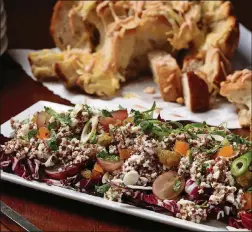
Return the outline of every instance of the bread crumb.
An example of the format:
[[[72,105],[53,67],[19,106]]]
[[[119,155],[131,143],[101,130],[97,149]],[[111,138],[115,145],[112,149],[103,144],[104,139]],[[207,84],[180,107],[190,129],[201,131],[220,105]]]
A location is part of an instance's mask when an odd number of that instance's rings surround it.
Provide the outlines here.
[[[176,102],[179,104],[183,105],[184,103],[184,99],[181,97],[180,97],[176,99]]]
[[[150,94],[154,94],[155,93],[155,89],[152,87],[147,87],[144,89],[144,93]]]
[[[137,95],[133,93],[129,92],[128,92],[124,94],[123,93],[123,98],[128,99],[133,98],[137,98]]]

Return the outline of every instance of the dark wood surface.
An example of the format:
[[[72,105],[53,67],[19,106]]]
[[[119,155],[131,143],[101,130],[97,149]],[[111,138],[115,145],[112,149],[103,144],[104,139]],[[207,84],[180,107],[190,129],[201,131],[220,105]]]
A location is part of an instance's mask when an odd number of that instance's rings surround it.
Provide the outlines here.
[[[161,231],[176,230],[175,228],[115,212],[90,205],[66,199],[46,193],[39,192],[34,190],[1,181],[1,200],[18,212],[40,229],[44,231]],[[34,49],[49,48],[54,46],[48,30],[52,10],[55,0],[21,0],[4,0],[8,18],[7,24],[8,30],[9,48],[30,48]],[[33,81],[6,55],[0,58],[1,63],[0,116],[0,125],[4,122],[33,104],[40,100],[45,100],[70,105],[70,103],[53,94],[39,83]],[[235,9],[240,20],[247,28],[252,29],[249,3],[251,1],[238,1],[234,0]],[[1,217],[1,231],[13,231],[12,225],[7,223]],[[237,130],[238,134],[248,135],[248,130]],[[0,136],[0,143],[4,141]]]

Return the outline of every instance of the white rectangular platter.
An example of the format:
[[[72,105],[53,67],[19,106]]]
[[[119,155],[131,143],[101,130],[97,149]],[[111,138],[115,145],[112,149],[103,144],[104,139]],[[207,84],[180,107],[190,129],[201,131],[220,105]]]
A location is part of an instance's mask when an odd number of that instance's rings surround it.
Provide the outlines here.
[[[105,208],[123,213],[128,214],[139,217],[174,226],[195,231],[223,231],[227,230],[224,223],[216,221],[210,221],[205,224],[197,224],[192,222],[186,221],[173,217],[165,215],[148,210],[125,204],[109,201],[102,198],[71,190],[60,187],[47,185],[47,184],[34,181],[29,181],[15,175],[1,171],[1,180],[7,181],[24,186],[53,194],[71,199],[90,204]],[[41,110],[46,106],[54,108],[57,111],[63,111],[68,109],[71,107],[55,103],[43,101],[40,101],[14,117],[15,119],[22,120],[35,113]],[[10,120],[1,125],[1,132],[4,136],[9,137],[11,136],[12,130],[10,126]]]

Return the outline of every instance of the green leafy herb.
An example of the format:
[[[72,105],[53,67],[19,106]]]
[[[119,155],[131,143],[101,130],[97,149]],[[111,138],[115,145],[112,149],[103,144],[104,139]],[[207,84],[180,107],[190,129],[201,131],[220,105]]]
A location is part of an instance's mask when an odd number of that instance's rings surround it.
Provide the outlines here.
[[[48,125],[48,129],[51,130],[56,128],[57,126],[57,122],[55,121],[53,122]]]
[[[174,121],[169,121],[169,123],[176,126],[177,128],[182,129],[183,127],[183,126],[180,122]]]
[[[178,179],[177,179],[174,184],[173,186],[173,190],[176,192],[180,190],[179,189],[181,188],[181,181]]]
[[[152,123],[148,121],[144,121],[140,123],[140,126],[144,133],[150,133],[151,132],[153,127],[153,123]]]
[[[188,130],[187,132],[193,139],[197,139],[198,138],[197,135],[192,132]]]
[[[202,168],[202,173],[204,173],[205,174],[207,169],[207,167],[208,169],[210,165],[207,163],[203,163]]]
[[[53,131],[50,131],[51,137],[51,139],[47,141],[48,147],[53,151],[57,151],[58,149],[58,147],[56,135],[55,131],[51,130]]]
[[[220,144],[216,145],[210,149],[202,148],[200,148],[201,151],[207,154],[210,154],[211,155],[216,153],[222,146],[221,142]]]
[[[52,109],[48,107],[44,107],[46,112],[52,116],[63,125],[69,125],[71,124],[71,120],[69,115],[62,114],[58,114],[57,112]]]
[[[226,137],[230,142],[234,142],[238,144],[245,144],[249,146],[252,146],[252,141],[247,140],[246,138],[242,138],[241,136],[234,134],[230,133],[232,134],[230,134]]]
[[[145,113],[153,113],[155,111],[156,107],[156,103],[155,101],[150,109],[143,112],[143,113],[147,114]]]
[[[189,157],[189,163],[192,164],[193,162],[193,157],[192,153],[197,149],[195,148],[191,148],[189,152],[188,159]]]
[[[191,124],[187,124],[184,128],[187,130],[191,128],[202,128],[206,125],[203,123],[189,123]]]
[[[133,114],[134,118],[134,123],[138,125],[139,124],[143,121],[153,119],[153,115],[154,111],[156,108],[156,103],[154,102],[151,108],[152,109],[147,110],[142,112],[138,111],[132,109],[131,112]]]
[[[248,192],[252,192],[252,187],[251,187],[246,191]]]
[[[201,180],[199,179],[197,179],[196,182],[197,185],[199,186],[201,182]]]
[[[112,117],[112,116],[110,112],[106,110],[102,110],[102,115],[105,117]]]
[[[29,140],[34,137],[38,134],[38,130],[34,129],[33,129],[29,131],[28,134],[28,140]]]
[[[106,161],[119,161],[120,159],[121,158],[117,155],[111,154],[110,155],[107,151],[103,150],[97,154],[97,157],[102,159]]]
[[[99,186],[95,186],[95,191],[98,195],[103,196],[105,192],[107,192],[109,190],[110,186],[111,185],[106,184]]]

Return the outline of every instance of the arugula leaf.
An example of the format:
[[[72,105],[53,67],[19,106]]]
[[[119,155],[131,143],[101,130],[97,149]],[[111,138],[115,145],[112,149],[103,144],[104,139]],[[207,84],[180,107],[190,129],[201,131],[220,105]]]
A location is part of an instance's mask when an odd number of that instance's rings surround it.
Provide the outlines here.
[[[203,163],[202,168],[202,170],[201,170],[203,174],[205,174],[207,169],[210,165],[207,163]]]
[[[197,149],[195,148],[191,148],[189,152],[188,159],[189,157],[189,163],[192,164],[193,162],[193,158],[192,153]]]
[[[38,130],[34,129],[33,129],[29,131],[28,134],[28,140],[29,140],[33,137],[34,137],[38,134]]]
[[[110,186],[111,185],[106,184],[99,186],[95,186],[95,192],[99,195],[103,196],[105,192],[107,192],[109,190]]]
[[[222,146],[221,142],[220,144],[217,145],[210,149],[201,148],[200,150],[203,152],[205,152],[207,154],[215,154]]]
[[[48,125],[48,129],[51,130],[56,128],[57,126],[57,122],[55,121],[53,122]]]
[[[187,130],[191,128],[202,128],[206,125],[203,123],[189,123],[191,124],[187,124],[184,128]]]
[[[148,121],[144,121],[140,123],[140,126],[144,133],[150,133],[151,132],[153,127],[153,123],[152,123]]]
[[[176,192],[180,190],[179,189],[181,188],[181,181],[178,179],[177,179],[174,184],[173,186],[173,190]]]
[[[101,111],[103,116],[106,117],[112,117],[112,114],[108,111],[104,109],[104,110]]]
[[[248,192],[252,192],[252,187],[251,187],[246,191]]]
[[[131,111],[132,114],[135,114],[133,115],[134,117],[134,123],[138,125],[141,122],[146,120],[153,119],[153,115],[154,111],[156,108],[156,103],[154,102],[151,108],[151,109],[144,111],[143,112],[137,111],[133,109]]]
[[[239,144],[245,144],[249,146],[252,146],[252,141],[247,140],[246,138],[243,138],[240,136],[232,133],[230,134],[226,137],[229,141],[238,143]]]
[[[69,125],[71,124],[71,120],[69,115],[59,114],[51,108],[49,107],[44,107],[46,112],[52,116],[63,125]]]
[[[197,185],[199,186],[201,182],[201,180],[199,179],[197,179],[196,182]]]
[[[176,121],[169,121],[169,123],[176,126],[177,128],[182,129],[183,127],[184,126],[180,123]]]
[[[149,114],[147,113],[153,113],[155,111],[156,107],[156,103],[155,100],[151,108],[150,109],[143,112],[143,113],[147,114],[145,113]]]
[[[117,155],[112,154],[108,154],[108,152],[104,150],[103,150],[97,154],[97,157],[102,159],[106,161],[119,161],[120,157]]]
[[[56,151],[60,148],[58,148],[57,139],[55,131],[51,130],[50,132],[51,136],[51,139],[47,141],[48,146],[52,151]]]
[[[187,132],[193,139],[197,139],[198,138],[197,135],[192,132],[188,130]]]

